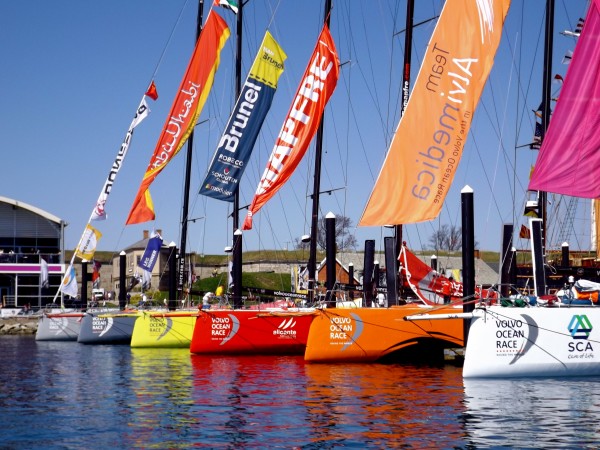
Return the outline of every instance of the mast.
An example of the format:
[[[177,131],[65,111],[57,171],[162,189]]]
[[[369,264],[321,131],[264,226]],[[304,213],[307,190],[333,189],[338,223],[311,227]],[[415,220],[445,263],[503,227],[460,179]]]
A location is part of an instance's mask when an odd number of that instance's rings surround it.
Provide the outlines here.
[[[545,34],[544,57],[542,87],[542,118],[541,141],[543,142],[544,137],[548,128],[550,117],[551,85],[552,62],[554,18],[554,0],[546,0]],[[538,217],[542,219],[542,255],[546,255],[547,205],[547,193],[542,191],[538,191]]]
[[[233,304],[234,308],[238,308],[242,306],[242,235],[239,222],[239,183],[234,191],[233,214],[233,265],[232,269],[233,287]],[[236,85],[235,98],[239,98],[241,90],[241,70],[242,48],[242,32],[243,0],[238,3],[236,38],[236,54],[235,79]]]
[[[407,0],[405,33],[403,82],[402,87],[402,102],[400,112],[400,116],[402,117],[408,102],[410,93],[410,78],[411,64],[412,42],[413,19],[414,13],[414,0]],[[395,252],[396,258],[400,255],[403,236],[402,224],[395,224]],[[398,274],[397,260],[395,259],[394,273]]]
[[[316,263],[317,245],[318,223],[319,202],[322,154],[324,122],[324,114],[323,112],[317,132],[316,143],[314,178],[312,201],[311,230],[311,234],[309,251],[308,272],[308,298],[309,304],[313,302],[315,289],[317,283],[316,276]],[[330,23],[330,13],[332,4],[331,0],[326,0],[324,11],[324,20],[329,28]]]
[[[188,220],[189,198],[193,147],[194,129],[193,127],[187,142],[187,147],[185,173],[182,212],[181,235],[181,240],[179,254],[178,283],[177,284],[177,295],[178,299],[183,299],[183,291],[185,268],[185,261],[187,234]],[[199,0],[197,16],[196,35],[196,43],[199,38],[202,30],[204,0]]]
[[[538,220],[530,220],[532,231],[532,241],[531,239],[533,262],[533,272],[535,291],[538,296],[546,294],[545,264],[546,251],[547,211],[547,193],[543,191],[538,191],[537,196],[537,206]],[[544,56],[542,84],[542,116],[541,139],[542,143],[548,127],[550,118],[550,104],[551,92],[550,94],[553,43],[554,7],[554,0],[546,0],[546,6]]]

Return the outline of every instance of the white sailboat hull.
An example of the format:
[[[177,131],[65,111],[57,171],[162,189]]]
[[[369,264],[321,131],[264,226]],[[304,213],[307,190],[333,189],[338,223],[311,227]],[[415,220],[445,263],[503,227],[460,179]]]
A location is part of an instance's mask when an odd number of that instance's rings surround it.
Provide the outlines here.
[[[465,353],[463,372],[464,378],[493,377],[583,376],[600,375],[600,308],[590,307],[535,307],[525,308],[492,306],[485,309],[477,309],[471,322]]]

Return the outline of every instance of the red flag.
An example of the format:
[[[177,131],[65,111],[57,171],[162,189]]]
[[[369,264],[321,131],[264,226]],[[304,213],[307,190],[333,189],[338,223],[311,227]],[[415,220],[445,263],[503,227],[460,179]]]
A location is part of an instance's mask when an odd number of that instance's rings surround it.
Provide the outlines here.
[[[252,217],[283,185],[290,177],[302,159],[319,125],[324,109],[336,86],[339,75],[339,62],[335,45],[328,28],[325,24],[292,104],[261,179],[243,225],[243,230],[252,229]]]
[[[531,233],[529,228],[522,224],[519,232],[519,236],[520,238],[529,239],[531,238]]]
[[[94,260],[93,263],[93,269],[92,278],[93,288],[99,288],[100,282],[100,274],[101,262]]]
[[[154,100],[156,100],[158,99],[158,95],[156,87],[154,81],[152,81],[146,93],[144,94]]]
[[[230,34],[227,24],[214,10],[209,16],[198,40],[196,46],[164,127],[148,166],[126,222],[129,225],[154,220],[155,214],[152,200],[149,189],[150,185],[164,168],[180,150],[191,133],[205,103],[213,83],[214,77],[220,62],[220,53]]]

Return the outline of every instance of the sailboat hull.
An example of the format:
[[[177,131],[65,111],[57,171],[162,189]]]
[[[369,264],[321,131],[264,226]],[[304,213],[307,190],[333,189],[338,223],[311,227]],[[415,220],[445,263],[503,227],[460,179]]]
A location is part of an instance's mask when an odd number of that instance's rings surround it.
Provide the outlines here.
[[[600,309],[592,307],[538,307],[524,308],[493,306],[484,309],[477,309],[471,322],[462,375],[466,378],[489,377],[577,376],[600,375]]]
[[[297,309],[293,310],[209,310],[201,311],[197,320],[190,349],[191,353],[200,354],[243,354],[280,355],[303,355],[305,350],[310,327],[316,313],[313,309]]]
[[[198,313],[196,311],[166,312],[144,312],[139,314],[134,327],[131,340],[131,347],[138,348],[190,348],[194,327]]]
[[[61,313],[45,314],[41,316],[39,320],[35,338],[36,341],[77,341],[84,313],[77,312],[71,313]]]
[[[405,320],[406,316],[425,313],[434,314],[457,313],[457,308],[435,308],[418,305],[406,305],[397,307],[384,308],[328,309],[319,311],[312,324],[308,338],[305,359],[310,362],[373,362],[388,359],[401,360],[403,355],[414,354],[415,350],[422,351],[423,357],[430,361],[434,359],[434,351],[443,359],[443,349],[463,347],[463,321],[450,319],[413,322]]]
[[[81,327],[77,341],[84,344],[124,344],[129,345],[132,339],[133,329],[138,316],[137,312],[131,313],[108,314],[86,313],[83,318],[81,323]]]

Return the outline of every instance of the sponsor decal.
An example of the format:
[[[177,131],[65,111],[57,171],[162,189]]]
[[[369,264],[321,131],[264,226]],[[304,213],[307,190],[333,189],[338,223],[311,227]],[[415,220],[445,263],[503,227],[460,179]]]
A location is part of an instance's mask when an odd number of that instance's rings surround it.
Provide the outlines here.
[[[211,316],[211,340],[221,341],[219,345],[224,345],[236,335],[240,327],[239,320],[232,314],[228,314],[224,317],[216,316]]]
[[[344,351],[358,340],[363,331],[364,327],[363,321],[361,319],[357,314],[351,312],[350,317],[334,316],[330,318],[330,328],[329,339],[330,345],[338,345],[342,347],[339,351]]]
[[[573,340],[568,343],[568,359],[594,359],[593,347],[592,344],[588,339],[593,328],[590,319],[585,315],[573,315],[567,328]]]
[[[273,332],[273,335],[277,336],[284,339],[291,339],[289,338],[295,339],[297,335],[297,331],[294,328],[296,324],[296,321],[294,317],[290,317],[289,319],[284,319]]]

